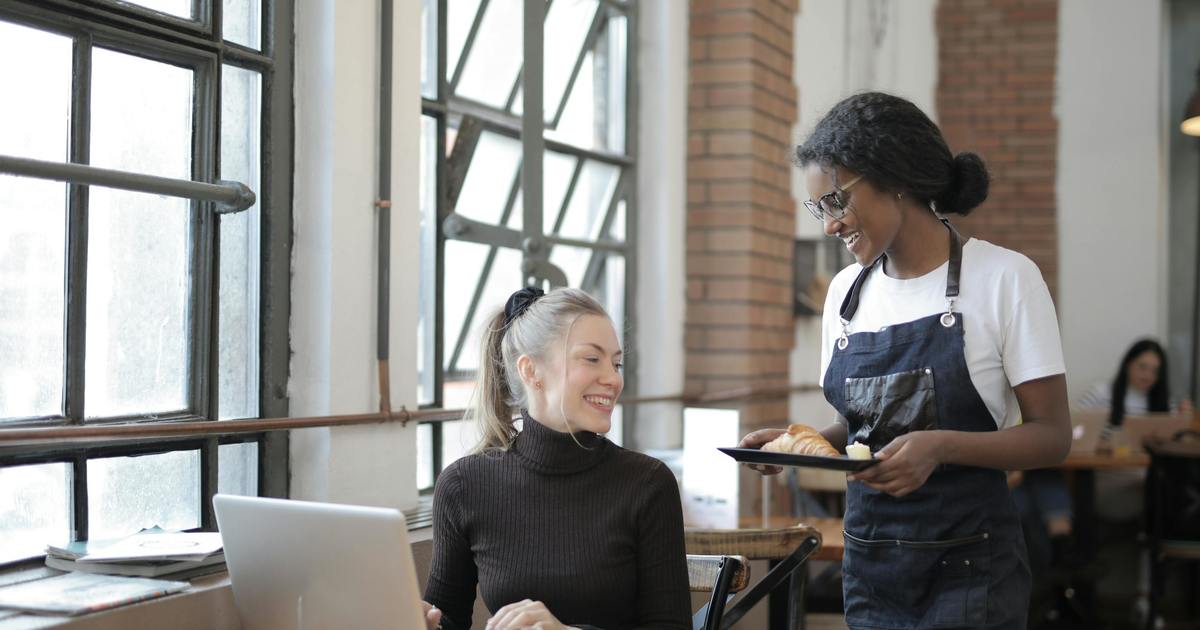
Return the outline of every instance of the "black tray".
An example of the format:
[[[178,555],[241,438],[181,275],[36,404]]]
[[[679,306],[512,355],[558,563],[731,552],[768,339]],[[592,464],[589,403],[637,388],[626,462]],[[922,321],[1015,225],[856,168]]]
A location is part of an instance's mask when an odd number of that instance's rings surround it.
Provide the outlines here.
[[[836,470],[851,472],[862,470],[877,463],[876,459],[862,460],[853,460],[843,456],[832,457],[788,454],[747,448],[717,448],[739,462],[750,464],[762,464],[778,466],[806,467]]]

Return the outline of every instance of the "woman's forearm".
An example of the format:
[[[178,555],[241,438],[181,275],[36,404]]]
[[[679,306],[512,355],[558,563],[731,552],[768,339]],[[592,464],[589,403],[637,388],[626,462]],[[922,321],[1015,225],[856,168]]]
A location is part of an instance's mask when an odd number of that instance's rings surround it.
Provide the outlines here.
[[[1061,431],[1057,426],[1040,423],[1025,423],[1005,430],[988,432],[938,431],[941,442],[940,459],[942,463],[976,466],[1006,470],[1023,470],[1058,466],[1066,456],[1070,447],[1070,433]]]

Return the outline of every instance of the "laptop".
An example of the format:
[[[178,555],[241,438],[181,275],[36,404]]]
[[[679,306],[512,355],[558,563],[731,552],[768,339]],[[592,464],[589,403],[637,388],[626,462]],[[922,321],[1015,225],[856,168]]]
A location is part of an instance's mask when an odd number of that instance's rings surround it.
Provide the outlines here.
[[[1109,410],[1071,410],[1072,432],[1072,441],[1069,455],[1091,455],[1095,453],[1108,424]]]
[[[404,516],[398,510],[216,494],[214,506],[223,543],[235,601],[244,630],[287,630],[399,628],[424,630],[425,626],[415,569]]]
[[[1121,427],[1121,438],[1123,443],[1140,451],[1146,439],[1153,437],[1166,440],[1174,436],[1177,432],[1190,429],[1192,421],[1192,416],[1167,413],[1153,413],[1137,416],[1126,416],[1123,420]]]

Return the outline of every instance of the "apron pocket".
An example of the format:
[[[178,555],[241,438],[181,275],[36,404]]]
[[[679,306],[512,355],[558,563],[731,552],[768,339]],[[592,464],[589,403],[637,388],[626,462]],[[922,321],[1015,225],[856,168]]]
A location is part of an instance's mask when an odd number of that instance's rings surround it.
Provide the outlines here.
[[[857,427],[850,440],[868,444],[874,452],[884,447],[897,437],[913,431],[937,429],[936,398],[932,368],[922,368],[882,376],[861,378],[846,378],[844,393],[847,411],[846,417],[852,427]]]
[[[846,533],[843,571],[846,620],[851,627],[856,624],[884,628],[928,628],[977,627],[985,624],[987,612],[990,556],[990,543],[987,534],[949,540],[922,542],[894,540],[863,540]]]

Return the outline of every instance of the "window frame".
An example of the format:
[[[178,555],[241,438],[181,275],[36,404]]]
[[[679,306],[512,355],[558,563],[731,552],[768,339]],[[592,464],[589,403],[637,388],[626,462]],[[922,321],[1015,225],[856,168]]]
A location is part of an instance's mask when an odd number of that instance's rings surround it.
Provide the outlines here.
[[[435,61],[428,66],[434,73],[435,93],[432,98],[422,93],[422,117],[435,120],[434,200],[436,220],[423,228],[422,243],[434,243],[433,304],[421,304],[432,325],[426,327],[421,343],[427,350],[417,376],[432,390],[432,398],[419,401],[422,409],[444,408],[444,387],[448,376],[464,376],[473,371],[446,369],[446,353],[460,354],[496,252],[501,245],[500,232],[512,229],[489,230],[484,226],[485,239],[476,236],[462,240],[480,243],[488,237],[489,255],[482,269],[461,329],[448,345],[445,333],[445,242],[456,238],[445,233],[451,197],[458,197],[471,157],[456,166],[447,155],[446,135],[451,117],[478,122],[482,130],[521,141],[523,155],[530,151],[530,144],[538,150],[564,154],[577,160],[561,208],[542,208],[556,213],[560,224],[585,162],[599,162],[619,168],[599,240],[589,243],[542,233],[548,251],[558,243],[592,250],[583,284],[604,265],[597,252],[612,251],[624,258],[624,293],[625,395],[637,396],[637,374],[636,335],[637,252],[637,58],[638,20],[636,3],[619,0],[598,0],[597,12],[588,28],[557,107],[547,122],[543,111],[542,136],[531,143],[523,141],[523,128],[528,128],[529,108],[516,115],[512,111],[516,95],[521,89],[525,62],[524,51],[517,79],[501,109],[454,94],[454,84],[460,79],[490,0],[480,1],[452,76],[448,76],[447,0],[427,0],[426,10],[435,11]],[[559,124],[585,58],[603,32],[603,11],[619,13],[625,18],[624,151],[619,153],[580,147],[546,137],[546,132]],[[526,177],[522,158],[504,204],[503,217],[522,210],[514,207],[514,198],[522,186],[532,186],[538,199],[542,199],[542,161],[536,161],[533,177]],[[424,421],[431,431],[431,486],[417,488],[421,494],[430,494],[443,468],[443,421]],[[604,237],[621,201],[625,203],[625,241],[617,245]],[[622,407],[624,442],[635,446],[636,407]],[[545,0],[544,20],[555,0]],[[544,54],[544,39],[535,46]],[[525,0],[526,5],[539,0]]]
[[[293,94],[293,0],[261,0],[261,51],[222,40],[223,0],[192,0],[194,21],[115,1],[0,0],[0,20],[72,38],[71,128],[68,160],[89,164],[91,59],[93,46],[193,70],[191,177],[194,181],[217,181],[220,167],[221,78],[225,64],[257,72],[261,80],[259,132],[259,206],[258,347],[250,350],[258,353],[258,417],[286,417],[289,408],[286,394],[289,354]],[[191,281],[188,297],[188,370],[184,410],[163,414],[148,413],[85,419],[83,404],[85,337],[88,185],[68,184],[65,266],[63,414],[1,421],[0,429],[57,426],[218,420],[219,380],[219,217],[208,202],[191,201],[188,263]],[[26,446],[0,446],[0,467],[65,462],[71,465],[72,539],[88,537],[87,462],[92,459],[192,450],[200,451],[200,529],[213,530],[217,527],[210,499],[217,489],[219,445],[252,442],[258,443],[258,495],[287,496],[287,431],[207,437],[76,441]]]

